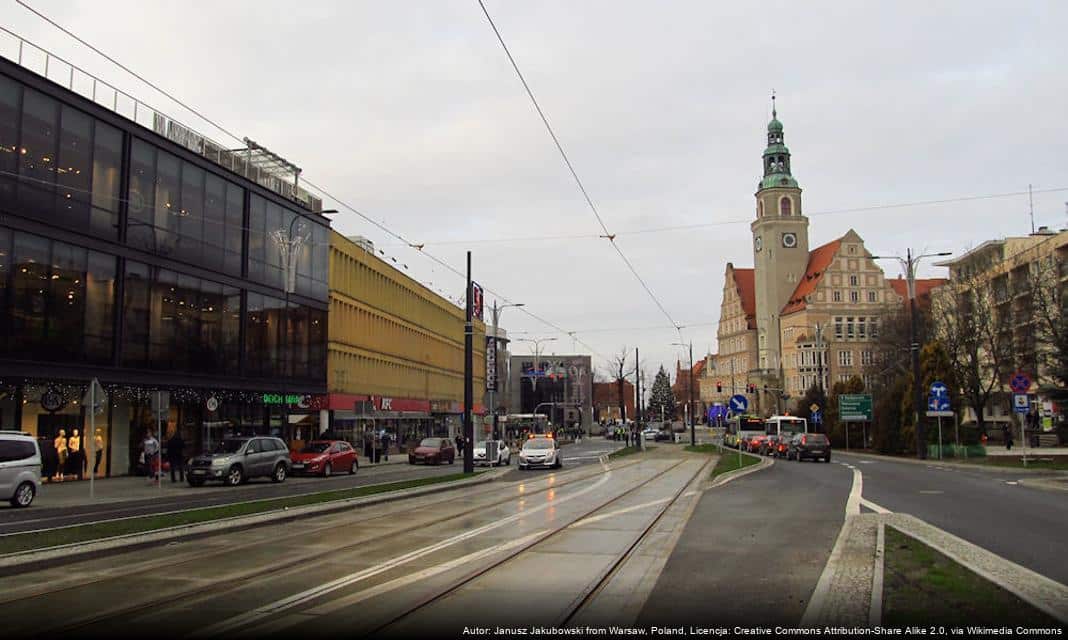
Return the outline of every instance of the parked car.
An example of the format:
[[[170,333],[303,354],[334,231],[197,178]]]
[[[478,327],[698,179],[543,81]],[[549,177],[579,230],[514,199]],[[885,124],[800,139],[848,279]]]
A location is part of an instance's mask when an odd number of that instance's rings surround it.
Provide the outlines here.
[[[657,431],[654,437],[654,441],[658,442],[663,441],[674,441],[674,435],[669,426],[668,428]]]
[[[230,486],[237,486],[254,477],[269,477],[274,483],[284,482],[292,467],[289,449],[279,437],[257,437],[229,438],[220,442],[212,453],[196,456],[190,462],[187,475],[190,486],[201,486],[208,480],[219,480]]]
[[[449,438],[435,437],[423,439],[416,448],[409,453],[409,464],[413,465],[418,463],[431,464],[439,464],[446,462],[453,465],[456,455],[456,450]]]
[[[506,466],[510,465],[510,457],[511,451],[504,441],[497,440],[497,441],[490,440],[481,442],[475,445],[472,452],[474,464],[496,466],[501,465]],[[487,445],[491,442],[496,442],[496,457],[492,460],[487,460]]]
[[[36,441],[30,434],[17,431],[0,431],[0,499],[7,499],[14,508],[28,507],[32,502],[41,485],[41,472],[42,460],[40,450]]]
[[[651,427],[647,427],[642,431],[642,435],[645,439],[649,440],[653,440],[659,432],[658,428]]]
[[[800,461],[807,458],[822,460],[829,463],[831,458],[831,445],[826,435],[821,433],[810,433],[806,434],[797,434],[790,440],[786,458]]]
[[[356,452],[348,442],[335,440],[310,441],[298,452],[291,453],[292,469],[294,473],[318,474],[328,478],[335,472],[346,472],[352,475],[358,472],[358,461]]]
[[[554,468],[562,468],[562,462],[559,444],[554,438],[547,436],[534,436],[525,441],[519,455],[519,469],[523,470],[535,467]]]

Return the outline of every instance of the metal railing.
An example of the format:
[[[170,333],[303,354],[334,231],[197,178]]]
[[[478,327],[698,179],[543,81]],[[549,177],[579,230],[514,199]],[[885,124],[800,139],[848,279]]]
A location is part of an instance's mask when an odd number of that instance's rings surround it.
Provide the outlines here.
[[[236,149],[229,149],[122,90],[0,25],[0,56],[101,106],[184,147],[221,166],[316,212],[322,209],[321,199],[311,194],[297,184],[299,172],[292,174],[292,182],[277,173],[257,165],[254,159],[259,151],[248,146]]]

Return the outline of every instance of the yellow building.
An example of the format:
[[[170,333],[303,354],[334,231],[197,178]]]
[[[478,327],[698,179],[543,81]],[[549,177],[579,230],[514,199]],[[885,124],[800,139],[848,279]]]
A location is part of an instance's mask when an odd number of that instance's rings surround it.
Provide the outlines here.
[[[454,435],[460,432],[463,407],[464,337],[465,311],[377,256],[368,240],[352,240],[332,231],[330,246],[330,299],[328,373],[330,424],[338,436],[356,440],[372,425],[379,431],[385,429],[396,443],[403,445],[407,438],[429,435]],[[485,324],[476,319],[474,323],[473,389],[475,414],[485,412],[478,402],[485,387]]]

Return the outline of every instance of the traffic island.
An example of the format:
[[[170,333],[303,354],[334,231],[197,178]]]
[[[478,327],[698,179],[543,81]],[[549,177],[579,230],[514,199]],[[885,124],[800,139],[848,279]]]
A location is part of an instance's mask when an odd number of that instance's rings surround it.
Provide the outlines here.
[[[1017,626],[1032,628],[1058,628],[1060,623],[1016,596],[964,567],[931,547],[888,526],[885,532],[885,562],[882,624],[892,627],[935,624],[962,626],[973,625],[994,627]]]
[[[136,517],[0,536],[0,572],[36,564],[68,559],[77,556],[183,537],[254,526],[258,524],[304,517],[393,500],[397,500],[489,481],[501,474],[497,472],[477,471],[473,476],[461,473],[280,498],[259,500],[221,506],[192,509],[148,516]]]

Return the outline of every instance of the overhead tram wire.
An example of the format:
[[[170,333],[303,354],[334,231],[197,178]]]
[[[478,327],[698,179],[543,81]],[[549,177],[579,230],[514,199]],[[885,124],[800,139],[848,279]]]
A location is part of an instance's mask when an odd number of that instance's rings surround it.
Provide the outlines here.
[[[615,241],[615,235],[610,232],[565,151],[512,54],[487,9],[483,0],[477,0],[484,14],[532,103],[590,209],[604,232],[604,238],[608,239],[611,245],[663,314],[677,331],[679,326],[672,317]]]
[[[28,4],[22,0],[16,0],[17,3],[65,34],[153,89],[231,138],[244,145],[244,139],[141,75]],[[385,233],[403,243],[462,278],[466,278],[466,273],[462,272],[443,260],[425,251],[423,243],[414,243],[340,199],[305,178],[304,183],[354,213]],[[571,334],[554,323],[530,311],[525,306],[519,309],[530,317],[552,328],[563,335]],[[575,340],[601,359],[608,359],[580,339]],[[485,290],[505,301],[510,302],[507,297],[486,287]]]
[[[805,213],[806,217],[812,217],[880,210],[946,204],[1029,195],[1027,191],[957,197],[953,198],[877,205]],[[599,239],[603,236],[588,234],[573,234],[569,235],[489,238],[470,240],[446,240],[438,242],[428,242],[425,244],[439,246],[458,244],[476,244],[589,239]],[[617,231],[615,236],[627,236],[678,231],[683,231],[730,225],[749,224],[753,221],[747,217],[712,222]],[[1067,186],[1044,189],[1034,189],[1032,194],[1068,192]]]

